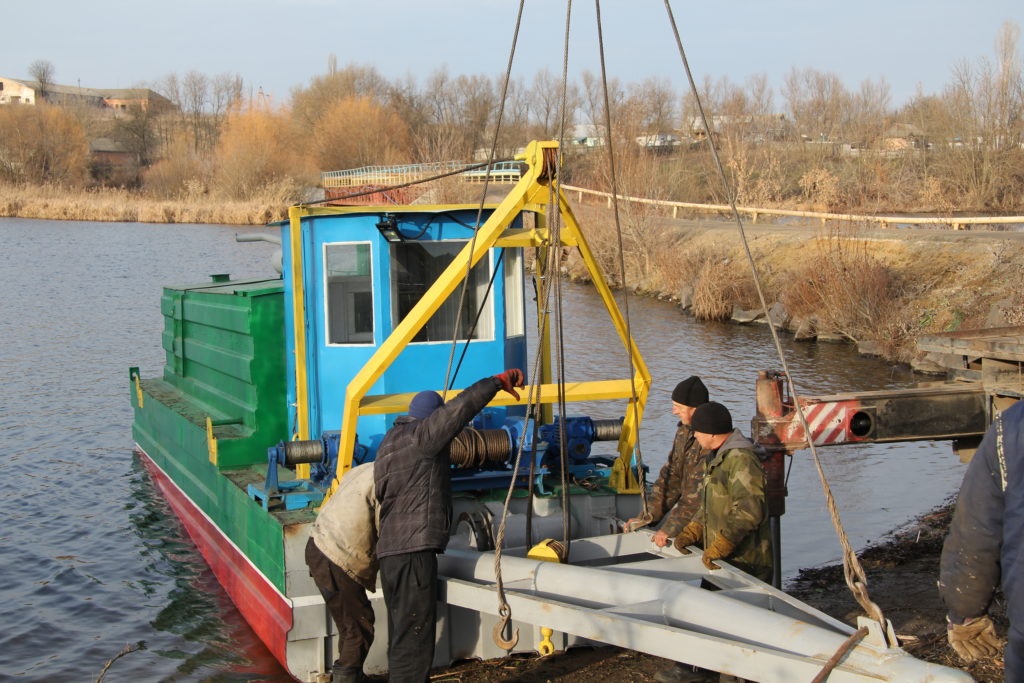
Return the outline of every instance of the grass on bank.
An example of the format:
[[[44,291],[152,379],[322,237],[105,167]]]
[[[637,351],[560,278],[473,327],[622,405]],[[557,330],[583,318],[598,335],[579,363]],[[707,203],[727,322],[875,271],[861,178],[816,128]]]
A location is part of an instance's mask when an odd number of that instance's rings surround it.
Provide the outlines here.
[[[908,362],[917,355],[916,338],[922,334],[1024,324],[1024,244],[1015,240],[984,239],[874,238],[863,228],[820,228],[810,235],[805,232],[762,234],[751,237],[750,245],[768,304],[782,303],[786,311],[784,328],[810,337],[827,335],[857,342],[872,342],[885,359]],[[674,300],[688,299],[690,312],[700,320],[727,320],[735,309],[760,309],[750,269],[735,230],[688,230],[664,221],[650,220],[643,228],[652,252],[648,259],[626,258],[626,284],[632,291]],[[603,211],[581,208],[589,240],[610,282],[621,285],[616,252],[607,249],[616,242],[614,221]],[[588,275],[582,263],[575,258],[566,264],[566,275],[584,281]]]
[[[256,199],[246,200],[225,200],[198,193],[177,199],[158,199],[121,189],[71,190],[56,186],[4,185],[0,187],[0,216],[57,220],[160,223],[201,223],[247,225],[260,225],[287,218],[287,211],[292,202],[285,196],[276,196],[272,191]]]

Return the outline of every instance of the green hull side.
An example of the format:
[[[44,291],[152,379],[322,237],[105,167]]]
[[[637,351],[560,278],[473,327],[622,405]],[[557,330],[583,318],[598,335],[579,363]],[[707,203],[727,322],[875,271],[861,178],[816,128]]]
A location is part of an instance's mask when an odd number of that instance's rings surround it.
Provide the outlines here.
[[[268,447],[288,438],[285,381],[283,288],[278,280],[166,288],[160,305],[166,320],[162,339],[167,358],[162,379],[143,379],[138,384],[143,396],[141,408],[135,386],[131,391],[135,417],[132,435],[140,447],[282,593],[286,592],[284,523],[247,495],[245,482],[264,480]],[[206,419],[211,418],[217,445],[216,465],[210,460]]]

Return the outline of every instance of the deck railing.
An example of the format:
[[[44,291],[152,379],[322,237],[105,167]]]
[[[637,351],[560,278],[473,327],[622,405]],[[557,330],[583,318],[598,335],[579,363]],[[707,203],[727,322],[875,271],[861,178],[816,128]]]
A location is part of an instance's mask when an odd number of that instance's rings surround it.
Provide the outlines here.
[[[321,174],[321,183],[324,188],[336,188],[374,186],[386,187],[408,183],[463,169],[471,169],[458,175],[466,182],[484,182],[487,176],[487,168],[474,168],[477,164],[458,162],[436,162],[431,163],[385,166],[369,166],[346,170],[325,172]],[[516,162],[495,162],[490,169],[490,181],[496,183],[513,183],[518,181],[521,175],[520,164]]]

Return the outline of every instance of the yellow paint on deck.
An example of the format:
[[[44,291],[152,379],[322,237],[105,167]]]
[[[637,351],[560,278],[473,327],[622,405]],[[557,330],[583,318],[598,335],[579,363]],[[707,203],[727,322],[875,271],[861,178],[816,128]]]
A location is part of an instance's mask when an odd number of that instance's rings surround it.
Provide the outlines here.
[[[218,450],[216,437],[214,436],[212,418],[207,415],[206,420],[207,443],[208,449],[209,459],[212,464],[217,465],[218,463]]]

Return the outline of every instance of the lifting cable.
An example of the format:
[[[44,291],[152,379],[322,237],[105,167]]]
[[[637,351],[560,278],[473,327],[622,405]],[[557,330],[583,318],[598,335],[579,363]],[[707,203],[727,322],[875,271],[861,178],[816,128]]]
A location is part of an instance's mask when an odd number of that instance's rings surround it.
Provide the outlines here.
[[[605,124],[605,137],[608,154],[609,169],[614,218],[617,238],[621,288],[623,293],[623,310],[626,328],[626,344],[628,352],[631,398],[634,420],[634,443],[637,479],[641,497],[642,515],[647,518],[648,508],[645,475],[639,435],[640,419],[635,377],[636,371],[634,352],[634,344],[631,330],[629,306],[629,293],[627,284],[618,198],[617,178],[613,145],[612,126],[608,88],[600,4],[600,0],[595,0],[595,5],[600,61]]]
[[[501,557],[509,508],[520,466],[525,444],[527,431],[526,427],[532,417],[534,425],[532,442],[536,448],[537,438],[537,424],[539,420],[541,403],[540,384],[534,380],[528,387],[526,422],[520,436],[515,458],[512,467],[512,477],[507,490],[500,522],[494,545],[495,553],[495,578],[496,588],[499,598],[499,620],[493,628],[492,636],[495,643],[507,651],[512,649],[518,641],[518,628],[514,631],[510,639],[505,639],[503,634],[511,619],[511,609],[505,600],[501,567]],[[551,290],[550,278],[544,278],[537,302],[538,316],[539,314],[537,349],[535,354],[531,377],[537,377],[543,358],[543,343],[549,322],[549,306]],[[533,464],[535,458],[531,458],[530,475],[532,488]],[[551,244],[547,248],[548,254],[547,261],[551,260]],[[532,510],[532,496],[529,506]]]
[[[743,222],[737,209],[735,197],[729,184],[686,56],[669,0],[664,0],[669,22],[674,34],[680,56],[701,120],[718,175],[726,192],[728,201],[741,238],[742,245],[753,276],[756,291],[775,346],[800,423],[808,442],[823,489],[831,519],[843,549],[843,564],[845,581],[853,596],[867,615],[879,624],[883,638],[888,639],[888,631],[885,618],[879,606],[870,599],[867,587],[868,581],[861,564],[850,543],[841,521],[836,503],[819,458],[804,411],[785,357],[774,321],[768,313],[768,308],[757,269],[746,235]]]
[[[554,280],[555,298],[556,357],[559,419],[559,447],[561,478],[562,527],[564,553],[561,561],[569,562],[571,546],[571,500],[569,494],[568,470],[569,465],[567,452],[565,382],[562,281],[561,258],[562,254],[561,235],[562,222],[561,205],[561,174],[563,157],[568,80],[568,64],[572,1],[567,0],[564,37],[558,146],[554,178],[549,184],[548,209],[550,239],[553,258],[547,260],[547,275]]]
[[[470,243],[470,257],[467,261],[466,274],[462,284],[452,336],[452,342],[443,386],[445,391],[442,399],[446,399],[462,315],[462,309],[472,269],[472,254],[475,250],[476,241],[481,223],[491,176],[490,172],[495,157],[521,23],[525,0],[520,0],[506,69],[495,127],[487,163],[484,185],[477,211],[476,224]],[[495,572],[499,605],[498,612],[500,618],[492,633],[496,645],[510,651],[518,641],[518,629],[509,640],[504,639],[503,634],[511,619],[511,609],[505,597],[500,572],[500,557],[508,509],[517,474],[525,437],[524,428],[517,454],[496,543]],[[531,385],[531,399],[534,392]]]

